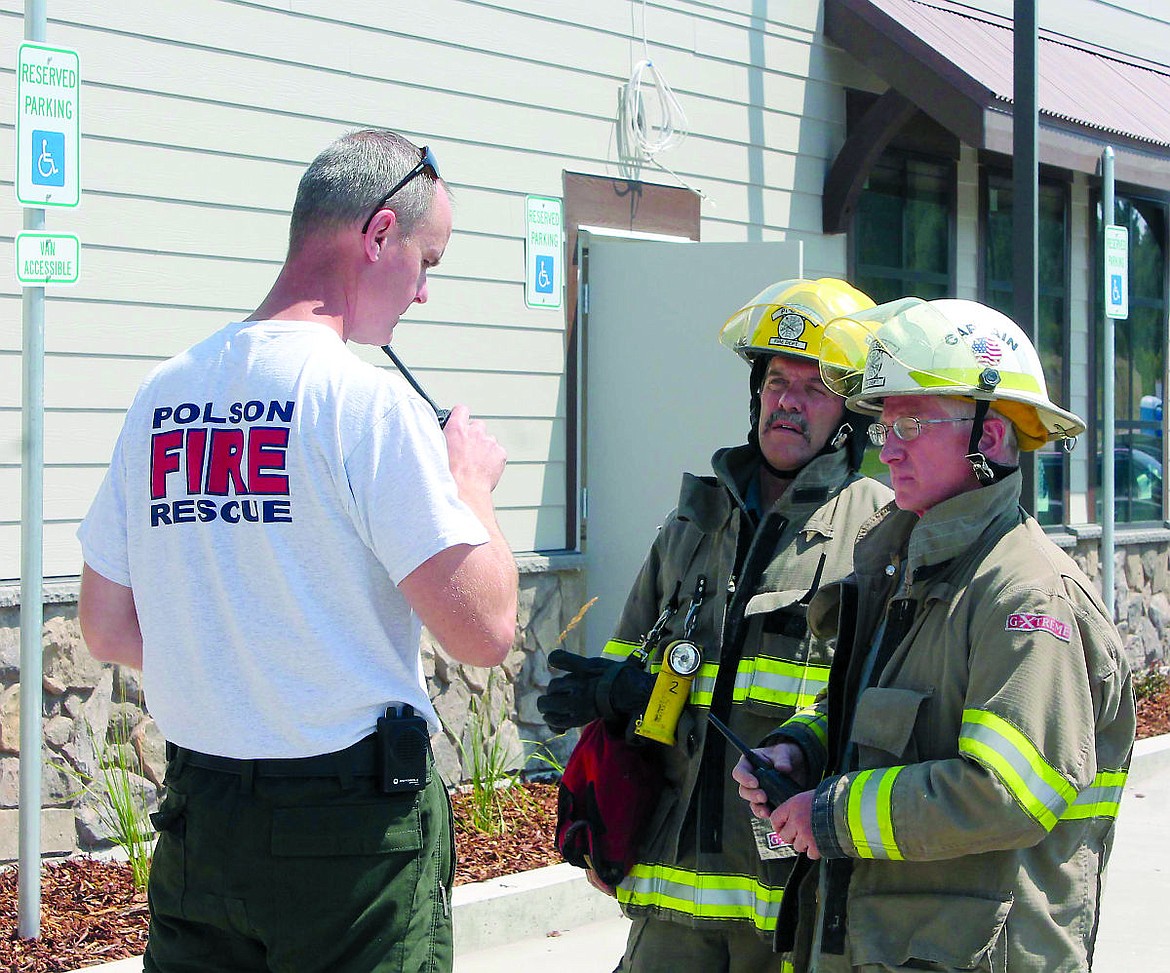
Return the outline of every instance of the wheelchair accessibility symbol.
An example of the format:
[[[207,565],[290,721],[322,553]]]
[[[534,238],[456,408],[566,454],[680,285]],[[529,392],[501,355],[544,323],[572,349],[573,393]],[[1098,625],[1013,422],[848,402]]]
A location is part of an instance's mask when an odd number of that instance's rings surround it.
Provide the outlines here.
[[[65,135],[61,132],[34,130],[32,134],[32,184],[39,185],[63,187],[65,183],[64,161],[65,157]]]
[[[550,255],[536,255],[535,260],[535,284],[534,288],[537,293],[544,293],[551,294],[553,290],[554,257]]]

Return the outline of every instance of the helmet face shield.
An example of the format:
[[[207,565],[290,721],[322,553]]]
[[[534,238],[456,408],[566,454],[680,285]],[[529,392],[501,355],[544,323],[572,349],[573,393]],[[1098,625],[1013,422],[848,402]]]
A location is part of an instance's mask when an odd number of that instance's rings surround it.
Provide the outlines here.
[[[1010,418],[1016,428],[1022,450],[1035,449],[1048,440],[1075,437],[1085,430],[1080,418],[1054,405],[1049,398],[1040,361],[1030,340],[1009,318],[989,307],[966,300],[925,301],[907,298],[838,319],[826,326],[820,355],[822,378],[830,389],[846,397],[849,407],[863,412],[878,413],[886,396],[937,395],[988,400]]]

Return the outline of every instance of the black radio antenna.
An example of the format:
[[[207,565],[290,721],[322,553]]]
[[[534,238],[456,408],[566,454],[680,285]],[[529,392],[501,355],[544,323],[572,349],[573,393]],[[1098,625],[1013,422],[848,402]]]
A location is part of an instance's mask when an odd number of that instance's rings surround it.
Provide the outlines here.
[[[412,387],[431,407],[435,413],[441,428],[445,427],[451,410],[439,407],[418,382],[407,367],[395,353],[388,344],[380,347],[385,353]]]

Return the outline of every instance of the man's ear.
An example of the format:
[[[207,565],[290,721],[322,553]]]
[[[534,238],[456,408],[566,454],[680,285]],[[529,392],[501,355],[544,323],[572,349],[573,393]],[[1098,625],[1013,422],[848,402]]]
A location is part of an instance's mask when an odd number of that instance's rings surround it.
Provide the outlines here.
[[[1009,420],[997,414],[990,413],[984,418],[982,435],[979,442],[978,450],[992,461],[1001,461],[1007,457],[1005,446],[1008,435],[1008,426]]]
[[[368,227],[363,236],[363,250],[369,260],[376,261],[387,244],[389,237],[393,236],[397,223],[397,216],[394,210],[382,208],[371,219]]]

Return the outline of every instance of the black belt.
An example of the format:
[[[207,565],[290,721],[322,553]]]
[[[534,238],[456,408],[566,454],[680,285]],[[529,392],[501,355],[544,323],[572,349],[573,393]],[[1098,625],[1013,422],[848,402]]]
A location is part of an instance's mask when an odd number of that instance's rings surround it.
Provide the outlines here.
[[[202,753],[167,742],[166,754],[168,761],[197,768],[244,777],[289,777],[293,778],[340,777],[374,777],[380,774],[376,736],[371,734],[344,750],[301,758],[278,758],[238,759]]]

